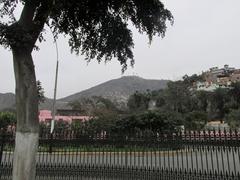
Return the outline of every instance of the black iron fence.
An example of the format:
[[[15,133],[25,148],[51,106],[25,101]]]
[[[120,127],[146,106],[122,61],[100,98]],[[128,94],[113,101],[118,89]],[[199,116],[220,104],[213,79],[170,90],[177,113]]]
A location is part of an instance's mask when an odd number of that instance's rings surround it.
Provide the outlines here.
[[[167,179],[171,180],[186,179],[220,179],[240,179],[240,132],[236,131],[215,131],[183,132],[163,133],[143,132],[123,134],[118,134],[103,132],[91,134],[78,131],[64,130],[55,131],[51,136],[46,130],[40,132],[39,149],[36,157],[37,165],[37,179],[95,179],[150,179]],[[14,134],[0,133],[0,179],[11,179],[14,143]]]

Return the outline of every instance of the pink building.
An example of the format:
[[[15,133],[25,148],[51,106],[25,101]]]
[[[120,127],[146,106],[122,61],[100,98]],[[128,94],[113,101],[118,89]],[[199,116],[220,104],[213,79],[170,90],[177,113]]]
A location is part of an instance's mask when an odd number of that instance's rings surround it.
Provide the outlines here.
[[[72,115],[74,116],[68,115],[56,115],[55,118],[56,121],[64,121],[70,123],[72,123],[74,121],[79,121],[83,122],[87,121],[92,117],[88,116],[80,116]],[[40,110],[39,113],[39,121],[42,122],[48,122],[52,120],[52,118],[51,111],[47,110]]]

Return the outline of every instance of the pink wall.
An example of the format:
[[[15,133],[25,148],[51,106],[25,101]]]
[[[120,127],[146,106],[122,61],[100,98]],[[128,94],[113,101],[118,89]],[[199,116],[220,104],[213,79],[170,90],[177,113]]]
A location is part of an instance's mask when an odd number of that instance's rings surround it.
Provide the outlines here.
[[[88,116],[62,116],[56,115],[55,118],[56,121],[63,120],[61,121],[65,121],[69,123],[72,123],[73,120],[78,120],[84,122],[89,120],[91,118]],[[51,111],[47,110],[40,110],[39,113],[39,120],[40,122],[44,122],[52,120],[52,118]]]

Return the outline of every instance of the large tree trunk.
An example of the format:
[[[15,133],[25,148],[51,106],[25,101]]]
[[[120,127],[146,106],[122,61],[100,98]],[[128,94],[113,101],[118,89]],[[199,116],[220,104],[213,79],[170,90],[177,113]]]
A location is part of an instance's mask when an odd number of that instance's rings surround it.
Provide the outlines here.
[[[38,105],[37,90],[35,72],[31,52],[27,51],[23,49],[13,49],[13,56],[16,86],[17,125],[17,131],[16,133],[14,158],[13,167],[13,180],[34,180],[36,172],[36,155],[38,147],[38,132],[39,128],[38,117]]]

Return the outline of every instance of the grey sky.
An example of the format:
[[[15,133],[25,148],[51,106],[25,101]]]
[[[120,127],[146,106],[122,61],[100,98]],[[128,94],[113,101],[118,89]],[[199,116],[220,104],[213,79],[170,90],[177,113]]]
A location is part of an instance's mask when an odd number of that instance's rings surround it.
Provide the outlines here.
[[[164,0],[166,6],[174,15],[175,21],[174,26],[169,26],[165,39],[155,38],[150,47],[146,36],[140,35],[134,30],[135,47],[134,52],[136,62],[134,69],[129,68],[124,75],[131,75],[135,74],[144,78],[159,79],[175,79],[179,78],[185,74],[199,73],[213,66],[222,66],[226,64],[240,68],[240,18],[240,0]],[[57,97],[63,97],[88,88],[108,80],[121,77],[121,68],[118,62],[114,59],[106,65],[103,63],[99,64],[93,61],[89,64],[84,61],[84,57],[74,55],[70,53],[67,42],[64,38],[60,38],[58,44],[60,51],[60,61],[59,78],[58,93]],[[47,42],[40,44],[40,51],[33,53],[36,69],[37,79],[41,81],[44,88],[46,96],[53,97],[53,88],[56,58],[55,47],[50,33],[46,33]],[[0,93],[13,92],[15,86],[11,53],[0,47]]]

